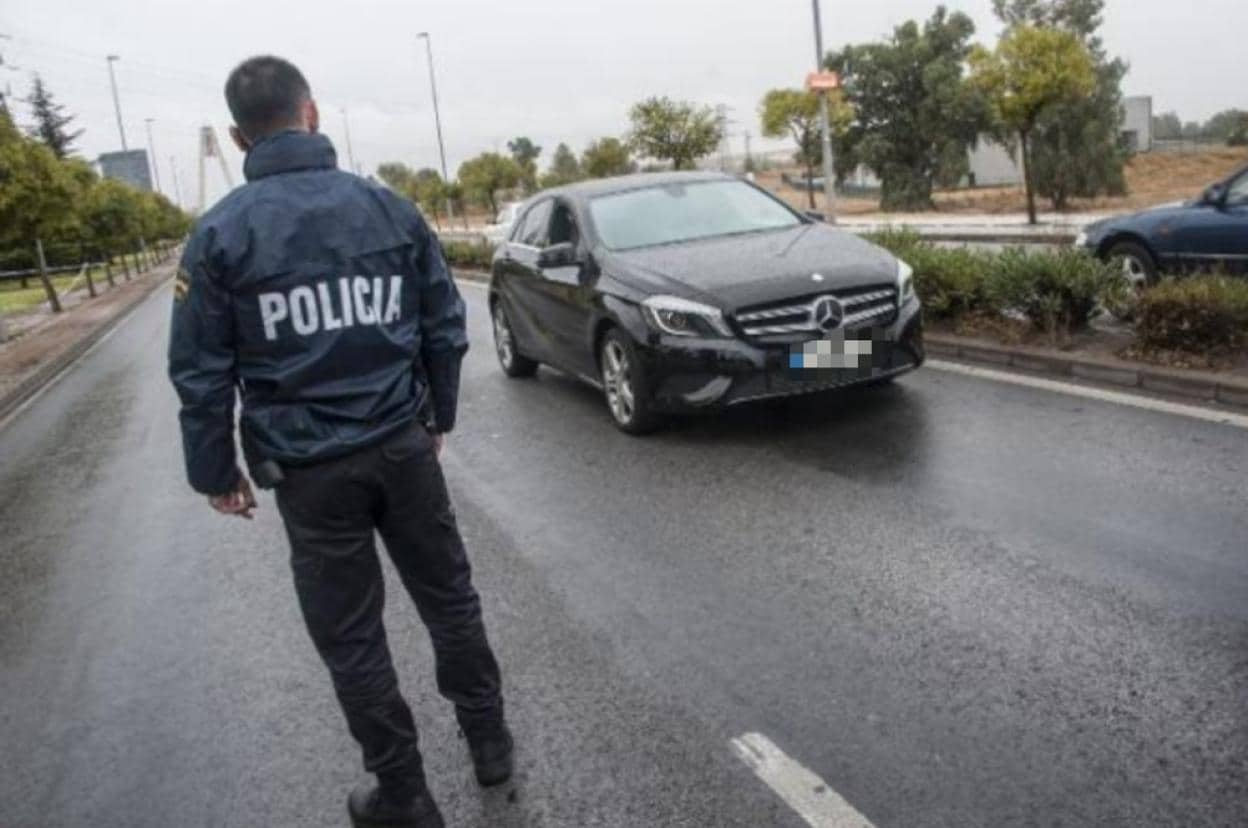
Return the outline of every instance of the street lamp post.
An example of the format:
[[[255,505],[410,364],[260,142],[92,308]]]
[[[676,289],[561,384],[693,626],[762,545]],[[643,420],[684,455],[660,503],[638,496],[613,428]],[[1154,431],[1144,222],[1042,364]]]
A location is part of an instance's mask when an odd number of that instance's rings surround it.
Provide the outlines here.
[[[170,156],[170,165],[176,202],[179,207],[182,207],[182,201],[177,170],[177,162],[175,156]]]
[[[449,185],[449,180],[440,115],[430,34],[426,32],[419,32],[416,37],[425,41],[435,120],[440,156],[442,173],[444,184]],[[454,219],[452,202],[449,193],[446,200],[448,219]]]
[[[346,107],[342,107],[341,110],[344,121],[345,136],[348,158],[348,162],[351,172],[358,174],[359,172],[354,158],[350,130],[348,113]]]
[[[123,151],[128,150],[122,118],[114,69],[114,63],[120,59],[118,55],[108,55],[106,59],[108,64],[112,94],[114,101],[117,122]]]
[[[157,192],[163,193],[160,180],[157,158],[154,146],[154,142],[152,134],[152,128],[153,118],[145,118],[145,123],[151,167],[154,177],[154,181]]]
[[[830,112],[827,92],[821,92],[820,99],[825,196],[825,216],[828,223],[835,223],[835,176],[832,150]],[[822,71],[825,57],[821,22],[820,0],[812,0],[816,55],[816,72]]]

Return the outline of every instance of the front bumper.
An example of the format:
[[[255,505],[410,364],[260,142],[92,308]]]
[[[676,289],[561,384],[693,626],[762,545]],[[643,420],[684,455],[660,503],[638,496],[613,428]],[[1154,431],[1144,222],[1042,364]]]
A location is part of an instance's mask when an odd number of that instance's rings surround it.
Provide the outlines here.
[[[675,411],[729,406],[751,401],[801,395],[874,383],[912,371],[922,365],[925,359],[921,306],[913,299],[902,307],[895,321],[886,327],[848,332],[847,339],[873,339],[874,355],[861,361],[860,367],[797,370],[790,367],[791,351],[788,345],[759,345],[740,339],[716,340],[695,340],[665,336],[652,337],[639,348],[657,409]]]

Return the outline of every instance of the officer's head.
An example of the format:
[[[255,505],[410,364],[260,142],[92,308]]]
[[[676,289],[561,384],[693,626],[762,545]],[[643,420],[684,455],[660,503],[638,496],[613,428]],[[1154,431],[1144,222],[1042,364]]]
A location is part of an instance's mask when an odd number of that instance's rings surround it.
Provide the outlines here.
[[[263,138],[285,130],[316,132],[319,126],[319,114],[306,79],[292,63],[274,56],[257,56],[244,61],[231,72],[225,87],[226,100],[235,123],[230,132],[236,144],[244,151]]]

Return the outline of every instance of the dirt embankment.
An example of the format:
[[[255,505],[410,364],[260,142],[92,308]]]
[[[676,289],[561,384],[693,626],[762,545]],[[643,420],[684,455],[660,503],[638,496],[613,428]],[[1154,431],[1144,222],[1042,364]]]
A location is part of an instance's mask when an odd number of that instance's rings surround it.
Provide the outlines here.
[[[1122,197],[1087,199],[1074,199],[1070,212],[1109,212],[1137,210],[1159,204],[1195,198],[1209,184],[1225,178],[1248,163],[1248,148],[1223,148],[1190,153],[1170,153],[1154,152],[1135,156],[1126,167],[1128,194]],[[938,191],[933,197],[939,212],[987,214],[1021,213],[1027,208],[1022,187],[996,187],[971,190]],[[803,173],[796,168],[758,173],[757,183],[780,196],[791,205],[800,209],[809,209],[809,202],[805,193],[785,185],[781,178],[782,172],[798,178]],[[879,211],[878,200],[863,198],[844,198],[838,201],[838,211],[848,215],[872,213]],[[1041,199],[1040,208],[1047,211],[1052,205]],[[822,203],[821,196],[816,193],[816,203]]]

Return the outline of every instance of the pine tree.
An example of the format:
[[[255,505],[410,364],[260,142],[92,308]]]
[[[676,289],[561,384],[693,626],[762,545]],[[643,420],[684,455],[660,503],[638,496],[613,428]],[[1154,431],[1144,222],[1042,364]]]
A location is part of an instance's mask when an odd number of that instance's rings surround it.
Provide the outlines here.
[[[84,130],[68,131],[69,125],[75,120],[75,116],[66,114],[64,106],[56,103],[51,92],[43,82],[40,76],[35,74],[29,101],[36,122],[29,131],[31,136],[48,146],[57,157],[62,159],[73,154],[73,144]]]

